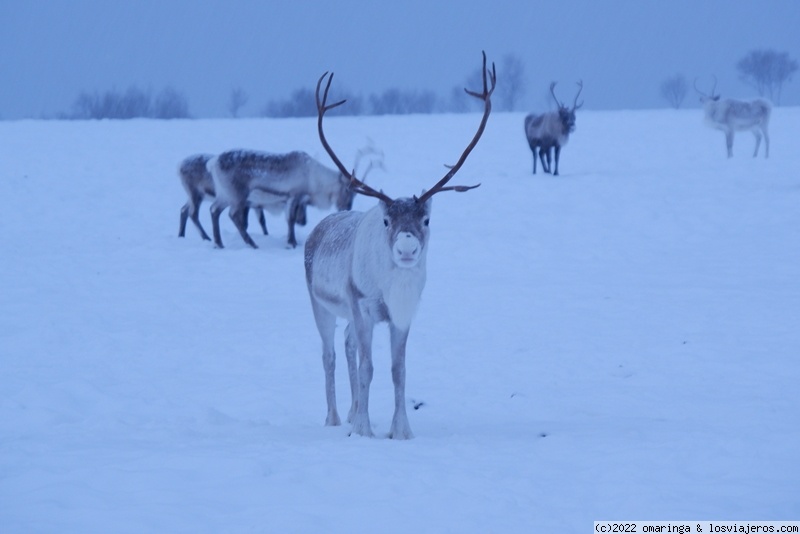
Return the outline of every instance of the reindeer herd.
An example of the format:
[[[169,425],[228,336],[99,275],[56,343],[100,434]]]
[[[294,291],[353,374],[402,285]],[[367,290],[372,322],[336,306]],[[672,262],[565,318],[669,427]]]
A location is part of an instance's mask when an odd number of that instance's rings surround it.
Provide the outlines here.
[[[374,161],[357,177],[359,161],[366,152],[360,150],[352,170],[348,170],[329,144],[322,125],[325,112],[344,104],[344,100],[328,105],[328,95],[334,74],[325,72],[316,85],[317,125],[319,140],[335,166],[333,170],[302,151],[279,154],[248,150],[233,150],[217,155],[199,154],[188,157],[179,166],[179,177],[189,199],[180,211],[179,237],[184,237],[187,220],[191,219],[204,240],[211,240],[199,221],[198,210],[203,200],[211,200],[212,235],[215,246],[223,249],[218,218],[225,208],[243,240],[252,248],[258,248],[247,231],[249,210],[255,210],[263,234],[268,235],[264,212],[287,215],[289,247],[296,247],[295,224],[305,225],[308,205],[325,211],[335,206],[338,211],[324,218],[307,236],[304,253],[306,284],[316,325],[321,339],[328,426],[341,425],[336,402],[334,336],[337,318],[345,318],[345,351],[352,399],[347,419],[356,435],[373,436],[368,410],[369,390],[373,375],[372,342],[374,326],[385,321],[389,325],[392,375],[395,393],[394,413],[388,437],[396,439],[413,438],[406,411],[405,388],[406,344],[410,326],[425,284],[432,196],[445,191],[465,192],[480,186],[448,186],[482,136],[492,108],[491,97],[497,81],[494,63],[489,67],[483,53],[482,90],[465,92],[483,103],[483,115],[472,140],[446,175],[419,196],[392,198],[364,183]],[[524,131],[533,156],[534,175],[538,156],[544,172],[559,175],[560,152],[575,129],[575,112],[584,104],[577,102],[584,86],[581,80],[571,107],[557,100],[554,81],[549,88],[558,110],[524,117]],[[749,128],[756,136],[755,157],[763,134],[768,157],[769,147],[768,125],[771,105],[763,98],[747,102],[720,99],[715,93],[716,82],[710,95],[700,92],[707,124],[725,132],[729,158],[732,154],[733,132]],[[377,205],[365,212],[351,211],[356,194],[377,199]]]

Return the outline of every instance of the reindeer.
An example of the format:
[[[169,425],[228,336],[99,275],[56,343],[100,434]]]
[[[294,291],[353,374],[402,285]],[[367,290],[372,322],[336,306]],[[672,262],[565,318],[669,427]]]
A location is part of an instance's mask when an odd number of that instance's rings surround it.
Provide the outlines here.
[[[246,216],[248,206],[262,208],[274,214],[280,213],[288,206],[287,216],[288,224],[288,243],[292,248],[297,246],[294,228],[296,223],[305,225],[305,206],[311,205],[324,210],[334,205],[339,211],[351,209],[355,193],[350,188],[349,178],[339,171],[328,168],[304,152],[300,151],[278,154],[247,150],[233,150],[221,154],[207,162],[207,168],[212,176],[218,196],[211,208],[214,242],[218,248],[223,248],[219,226],[219,216],[226,207],[230,207],[229,215],[244,241],[253,248],[258,248],[247,232]]]
[[[769,157],[769,138],[768,127],[772,106],[768,100],[761,98],[745,101],[730,99],[720,99],[720,95],[714,95],[717,81],[715,76],[714,83],[710,94],[705,94],[697,88],[697,80],[695,79],[694,87],[700,96],[700,102],[703,104],[706,124],[725,133],[728,158],[733,157],[732,149],[735,130],[749,130],[754,134],[756,141],[753,157],[757,157],[762,137],[762,133],[765,140],[765,158]]]
[[[189,198],[185,205],[181,209],[180,216],[179,237],[185,237],[185,229],[187,221],[190,217],[204,240],[210,240],[199,220],[198,210],[204,198],[215,198],[215,191],[212,177],[206,168],[207,162],[214,157],[209,154],[198,154],[184,158],[179,167],[179,176],[182,184]],[[264,235],[268,235],[264,213],[261,208],[256,208],[258,219]],[[305,213],[300,216],[304,219]],[[248,219],[245,215],[245,224]]]
[[[538,115],[532,113],[526,116],[524,123],[526,137],[533,155],[533,174],[536,174],[537,148],[539,151],[538,155],[541,161],[543,170],[547,173],[551,173],[551,149],[555,148],[555,169],[552,175],[559,175],[558,169],[561,147],[568,142],[569,136],[575,129],[575,111],[583,106],[583,102],[577,104],[578,98],[584,85],[580,80],[577,84],[579,89],[571,108],[566,107],[563,103],[558,100],[554,92],[555,82],[550,83],[550,92],[558,107],[559,110]]]
[[[462,166],[482,135],[491,110],[491,96],[496,84],[495,66],[489,74],[483,53],[483,89],[481,93],[464,90],[484,102],[484,113],[477,132],[457,162],[438,183],[420,196],[394,199],[368,186],[343,166],[326,139],[322,128],[323,116],[327,111],[343,104],[344,100],[328,105],[326,101],[334,74],[325,72],[317,83],[318,133],[323,146],[343,175],[349,179],[355,193],[379,199],[378,205],[365,212],[341,212],[327,216],[312,231],[305,245],[305,274],[315,320],[322,341],[327,403],[326,426],[341,425],[336,405],[334,336],[337,316],[347,319],[345,347],[352,396],[348,420],[352,425],[352,432],[364,436],[373,436],[368,412],[369,390],[373,374],[372,339],[374,326],[381,322],[389,322],[395,407],[389,438],[408,439],[413,437],[406,413],[405,398],[405,368],[406,344],[412,319],[425,284],[432,196],[443,191],[463,192],[479,186],[445,186]],[[326,76],[328,81],[321,99],[319,92]],[[356,353],[360,359],[356,369]],[[487,86],[487,73],[491,82]]]

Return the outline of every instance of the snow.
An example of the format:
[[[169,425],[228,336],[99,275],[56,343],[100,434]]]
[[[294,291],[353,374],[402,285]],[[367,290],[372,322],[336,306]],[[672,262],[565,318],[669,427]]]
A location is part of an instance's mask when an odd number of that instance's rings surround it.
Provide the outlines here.
[[[250,227],[259,250],[247,248],[226,216],[222,218],[225,250],[216,250],[189,225],[185,239],[177,238],[179,211],[185,199],[175,168],[189,154],[247,148],[283,152],[303,149],[327,164],[312,119],[167,121],[0,122],[0,193],[5,200],[0,235],[0,531],[16,532],[590,532],[593,520],[796,520],[800,511],[800,284],[797,277],[800,264],[800,108],[775,108],[772,119],[770,159],[752,159],[753,136],[737,133],[732,160],[725,157],[724,135],[703,126],[701,110],[579,112],[576,131],[562,153],[559,177],[535,174],[523,132],[524,113],[493,113],[483,138],[452,183],[482,186],[466,193],[443,193],[434,197],[427,285],[407,343],[407,392],[414,441],[385,440],[393,410],[387,329],[376,329],[370,413],[377,438],[348,437],[348,426],[327,428],[321,348],[304,282],[302,244],[324,213],[309,209],[309,225],[298,229],[299,248],[286,249],[286,223],[279,217],[268,218],[269,237]],[[433,184],[458,157],[477,127],[479,115],[329,118],[325,133],[345,163],[369,142],[385,153],[386,171],[370,174],[370,184],[393,196],[410,196]],[[339,412],[350,405],[341,324],[337,332]],[[369,209],[376,200],[359,196],[355,209]],[[211,230],[206,203],[200,219]]]

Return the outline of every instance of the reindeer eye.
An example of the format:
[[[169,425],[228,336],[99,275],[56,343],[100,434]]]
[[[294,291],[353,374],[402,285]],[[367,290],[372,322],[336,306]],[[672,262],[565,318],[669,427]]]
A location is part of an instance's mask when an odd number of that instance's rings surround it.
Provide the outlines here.
[[[384,217],[383,222],[385,227],[388,227],[389,225],[389,220],[385,218]]]
[[[425,218],[423,222],[423,223],[426,227],[429,226],[430,219],[429,218]]]

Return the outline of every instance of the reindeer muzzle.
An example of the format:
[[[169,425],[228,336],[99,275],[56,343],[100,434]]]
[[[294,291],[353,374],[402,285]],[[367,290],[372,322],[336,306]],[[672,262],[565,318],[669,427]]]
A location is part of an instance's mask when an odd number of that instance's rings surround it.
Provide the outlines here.
[[[408,232],[401,232],[396,238],[392,249],[394,262],[398,267],[405,268],[410,268],[415,266],[419,261],[422,250],[422,245],[418,238]]]

